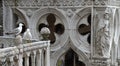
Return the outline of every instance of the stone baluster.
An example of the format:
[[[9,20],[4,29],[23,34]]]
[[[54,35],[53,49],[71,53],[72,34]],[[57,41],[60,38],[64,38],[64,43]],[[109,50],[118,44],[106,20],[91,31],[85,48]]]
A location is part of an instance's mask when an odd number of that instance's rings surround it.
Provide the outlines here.
[[[23,55],[21,54],[19,54],[18,59],[18,63],[17,61],[18,65],[19,66],[23,66],[22,62],[23,64]],[[17,65],[16,64],[16,66],[17,66]]]
[[[5,61],[7,62],[2,66],[9,66],[9,61]]]
[[[37,54],[37,66],[42,66],[42,49],[39,49],[39,54]]]
[[[3,59],[0,59],[0,66],[5,66],[5,61],[7,60]]]
[[[14,64],[14,62],[13,57],[10,57],[10,61],[9,66],[13,66]]]
[[[29,61],[30,53],[28,52],[26,53],[25,62],[25,66],[29,66]]]
[[[41,57],[43,58],[41,58],[42,60],[41,62],[42,66],[45,66],[45,50],[46,52],[45,47],[42,51]]]
[[[45,51],[45,66],[50,66],[50,44],[48,44],[48,47],[46,48],[46,51]],[[48,42],[49,43],[49,42]]]
[[[36,51],[33,51],[33,54],[31,56],[32,66],[35,66],[35,62],[36,56]]]

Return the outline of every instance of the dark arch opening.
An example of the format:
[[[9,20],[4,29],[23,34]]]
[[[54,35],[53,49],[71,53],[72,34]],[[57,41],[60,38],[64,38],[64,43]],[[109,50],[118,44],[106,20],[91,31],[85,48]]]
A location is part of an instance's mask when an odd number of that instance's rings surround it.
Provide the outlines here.
[[[15,28],[19,26],[19,23],[17,23],[19,18],[19,16],[17,14],[13,13],[13,19],[14,17],[13,21],[14,27],[12,28]],[[25,24],[24,22],[22,28],[23,28],[21,34],[22,32],[22,34],[26,31],[27,27]]]
[[[79,61],[79,57],[71,48],[61,57],[60,58],[58,61],[57,66],[87,66],[81,61]],[[63,58],[64,58],[64,59],[63,60]]]
[[[56,41],[56,38],[54,34],[55,30],[54,26],[55,27],[54,23],[55,25],[56,19],[56,18],[54,14],[51,13],[50,12],[46,18],[47,21],[49,25],[48,24],[48,28],[49,28],[51,32],[49,37],[51,45],[52,44]]]
[[[85,66],[85,64],[83,62],[79,61],[78,55],[71,49],[69,49],[65,55],[65,66]]]
[[[46,19],[49,24],[53,23],[56,21],[56,18],[54,14],[50,13],[47,17]],[[50,22],[51,23],[49,23],[49,22]]]
[[[89,25],[88,26],[84,24],[82,24],[78,27],[78,31],[81,35],[85,35],[89,33],[90,33],[90,29],[91,29]]]
[[[87,39],[87,41],[90,45],[91,43],[91,35],[90,33]]]
[[[90,26],[91,24],[91,13],[87,18],[87,20]]]
[[[55,27],[55,32],[60,35],[63,34],[65,29],[63,25],[59,23],[59,25],[58,23]]]
[[[47,27],[48,26],[43,23],[41,23],[38,28],[38,29],[40,32],[43,27]]]

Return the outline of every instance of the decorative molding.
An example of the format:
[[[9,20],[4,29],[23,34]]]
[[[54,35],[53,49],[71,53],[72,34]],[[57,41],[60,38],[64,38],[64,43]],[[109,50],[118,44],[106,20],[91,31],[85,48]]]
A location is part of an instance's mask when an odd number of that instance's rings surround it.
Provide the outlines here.
[[[91,1],[87,0],[89,1],[75,0],[60,0],[62,1],[58,0],[53,1],[55,0],[43,0],[45,1],[41,0],[34,0],[30,1],[22,0],[15,2],[13,1],[15,0],[4,0],[4,5],[7,6],[15,7],[26,8],[34,8],[47,7],[45,6],[49,7],[48,6],[54,7],[53,6],[61,7],[65,6],[64,7],[68,6],[66,7],[70,6],[68,7],[81,7],[85,6],[83,7],[87,6],[90,7],[88,6],[93,6],[94,4],[95,7],[102,6],[110,5],[115,6],[119,6],[120,4],[118,2],[114,1],[106,1],[108,0],[104,1]]]
[[[29,8],[26,12],[26,15],[29,17],[31,17],[33,13],[34,12],[30,9]]]
[[[66,14],[70,19],[73,15],[73,11],[70,9],[68,9]]]
[[[112,20],[113,16],[113,12],[111,12],[115,9],[109,8],[98,8],[101,9],[101,11],[97,10],[97,8],[95,8],[94,13],[95,11],[94,16],[95,14],[94,19],[95,17],[94,22],[94,27],[95,25],[94,30],[94,37],[93,42],[94,40],[93,47],[94,47],[93,52],[93,56],[98,57],[110,58],[110,54],[112,43],[113,39],[112,41],[113,37],[114,28],[113,25],[114,27],[113,23],[114,23]]]
[[[104,58],[92,58],[91,63],[92,61],[91,65],[92,63],[92,66],[110,66],[110,59]]]

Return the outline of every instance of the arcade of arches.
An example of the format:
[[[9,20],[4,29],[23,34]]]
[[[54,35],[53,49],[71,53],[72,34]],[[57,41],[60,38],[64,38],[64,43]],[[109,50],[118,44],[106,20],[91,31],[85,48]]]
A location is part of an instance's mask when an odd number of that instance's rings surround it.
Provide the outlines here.
[[[120,1],[116,0],[19,0],[0,0],[0,36],[2,36],[0,43],[0,46],[9,47],[16,45],[11,41],[13,40],[6,40],[8,39],[15,38],[15,36],[13,35],[6,35],[6,32],[15,28],[19,26],[17,25],[22,22],[24,25],[21,33],[21,37],[25,33],[27,28],[29,28],[32,35],[32,39],[31,40],[41,41],[43,38],[41,33],[40,32],[43,27],[47,27],[50,31],[49,39],[50,41],[50,65],[53,66],[111,66],[109,65],[116,66],[120,66],[120,51],[119,53],[120,47],[120,43],[119,45],[120,39],[119,40],[120,32],[120,7],[119,9]],[[22,64],[25,65],[25,63]]]

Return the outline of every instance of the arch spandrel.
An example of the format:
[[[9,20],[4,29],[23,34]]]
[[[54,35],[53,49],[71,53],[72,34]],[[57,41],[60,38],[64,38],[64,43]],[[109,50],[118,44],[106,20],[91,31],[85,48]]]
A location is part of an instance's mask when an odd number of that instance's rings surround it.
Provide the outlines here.
[[[72,19],[71,24],[73,25],[73,27],[71,27],[71,29],[76,29],[74,31],[72,30],[70,31],[70,38],[73,43],[74,46],[76,46],[76,48],[79,48],[83,52],[90,54],[90,45],[89,42],[87,42],[87,39],[91,33],[91,24],[89,24],[88,22],[86,22],[87,20],[85,20],[91,14],[91,8],[83,8],[81,9],[74,15],[73,19]],[[85,35],[83,35],[79,33],[78,28],[81,24],[83,24],[89,27],[90,29],[88,33],[86,33]],[[91,23],[92,23],[92,22]],[[75,27],[74,27],[75,26]]]
[[[16,8],[12,8],[14,14],[15,14],[22,20],[26,27],[28,27],[28,24],[29,20],[27,16],[26,15],[25,11],[21,10],[23,9]]]

